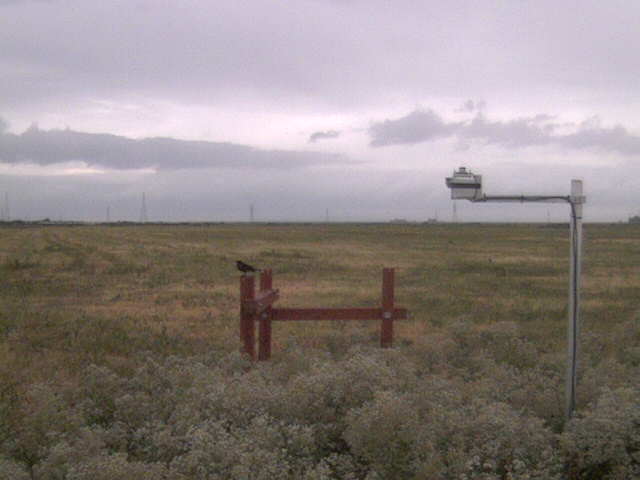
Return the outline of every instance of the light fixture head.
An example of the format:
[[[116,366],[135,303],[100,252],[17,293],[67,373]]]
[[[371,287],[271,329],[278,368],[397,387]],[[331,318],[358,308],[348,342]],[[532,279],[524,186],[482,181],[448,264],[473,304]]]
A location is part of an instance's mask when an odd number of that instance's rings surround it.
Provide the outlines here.
[[[465,199],[473,201],[479,200],[483,197],[482,190],[482,176],[473,174],[472,172],[464,167],[460,167],[458,170],[454,170],[453,176],[446,178],[446,186],[451,189],[451,199]]]

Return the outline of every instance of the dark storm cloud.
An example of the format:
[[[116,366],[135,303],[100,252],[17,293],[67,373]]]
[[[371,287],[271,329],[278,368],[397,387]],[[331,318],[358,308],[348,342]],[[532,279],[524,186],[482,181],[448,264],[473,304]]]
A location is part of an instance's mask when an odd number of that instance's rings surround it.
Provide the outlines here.
[[[619,125],[611,127],[602,126],[598,120],[594,119],[577,124],[554,123],[554,117],[544,114],[505,121],[491,120],[479,113],[467,122],[447,122],[439,115],[431,110],[416,110],[405,116],[397,119],[390,119],[372,124],[369,129],[370,144],[375,147],[426,142],[444,138],[456,138],[462,142],[475,141],[513,149],[526,147],[550,145],[568,149],[596,149],[628,155],[640,155],[640,137],[631,133],[624,127]],[[571,133],[561,133],[569,129]]]
[[[202,141],[188,141],[169,138],[155,138],[133,139],[117,135],[85,133],[69,130],[42,130],[34,125],[19,135],[7,132],[0,133],[0,162],[12,164],[27,163],[46,165],[72,161],[82,161],[89,165],[117,169],[156,168],[162,170],[169,170],[220,167],[233,168],[258,168],[287,169],[317,165],[349,163],[348,159],[341,155],[312,152],[279,150],[262,150],[243,145]]]
[[[313,143],[318,140],[327,139],[331,139],[339,137],[341,132],[334,130],[330,130],[326,131],[321,131],[315,132],[310,135],[308,142]]]
[[[375,147],[398,144],[412,144],[451,136],[459,129],[462,124],[456,123],[447,123],[437,114],[431,110],[417,110],[404,117],[393,120],[388,120],[372,124],[369,129],[369,133],[371,137],[371,145]]]
[[[597,121],[595,125],[590,122],[585,122],[576,132],[571,134],[560,137],[562,145],[573,148],[582,149],[595,147],[628,155],[636,155],[640,154],[640,137],[629,132],[625,127],[618,125],[608,128],[600,126]]]
[[[479,113],[470,122],[460,125],[455,133],[462,139],[478,140],[490,144],[494,144],[508,148],[514,148],[545,145],[553,142],[556,137],[553,136],[556,126],[545,121],[550,117],[544,116],[539,116],[524,118],[518,118],[507,121],[492,121]]]

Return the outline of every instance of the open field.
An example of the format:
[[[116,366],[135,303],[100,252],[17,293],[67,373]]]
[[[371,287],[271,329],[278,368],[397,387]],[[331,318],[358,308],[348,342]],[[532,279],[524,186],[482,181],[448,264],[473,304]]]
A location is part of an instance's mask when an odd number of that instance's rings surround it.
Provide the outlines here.
[[[415,376],[400,388],[383,385],[346,409],[335,442],[310,456],[309,466],[291,468],[289,477],[225,474],[197,475],[179,461],[187,452],[178,448],[172,456],[143,452],[131,445],[137,429],[123,446],[102,437],[100,455],[125,454],[119,468],[157,464],[157,478],[299,478],[303,469],[308,478],[373,478],[459,478],[464,472],[449,466],[451,474],[426,475],[454,464],[437,445],[429,447],[445,456],[432,464],[402,452],[381,466],[371,456],[378,446],[364,443],[368,414],[394,419],[394,412],[383,412],[396,402],[414,404],[406,395],[415,394],[424,378],[445,382],[461,400],[484,399],[484,408],[497,402],[540,423],[540,431],[548,433],[561,473],[576,478],[604,478],[618,473],[616,461],[628,469],[639,468],[640,427],[635,426],[635,460],[603,460],[591,469],[578,453],[579,435],[561,434],[568,295],[568,231],[565,225],[227,225],[203,226],[101,226],[0,228],[0,461],[22,473],[23,466],[33,478],[86,478],[67,465],[64,476],[49,476],[52,453],[63,440],[73,451],[73,440],[90,429],[111,432],[117,422],[111,417],[97,421],[78,406],[86,399],[88,369],[103,369],[123,379],[135,377],[150,360],[163,365],[167,359],[194,359],[231,377],[259,383],[252,375],[275,376],[291,397],[291,381],[312,375],[323,363],[336,365],[369,355],[379,368],[404,368]],[[640,225],[585,225],[585,254],[583,267],[581,376],[578,391],[578,407],[588,421],[595,401],[607,394],[637,399],[640,369]],[[279,306],[375,306],[379,303],[382,267],[396,267],[396,304],[408,308],[411,318],[395,323],[396,348],[387,352],[377,351],[378,322],[311,322],[274,324],[273,363],[248,371],[238,354],[238,275],[235,259],[274,269],[274,287],[281,290]],[[47,438],[48,421],[25,430],[42,400],[33,400],[34,391],[44,386],[79,423],[58,428],[54,420]],[[352,455],[354,477],[343,476],[334,461],[324,477],[318,473],[331,455]],[[504,478],[509,467],[496,465],[496,476],[467,478]],[[289,424],[274,405],[268,415]],[[313,423],[311,435],[330,435]],[[418,419],[430,409],[416,406]],[[414,438],[388,441],[415,442]],[[357,369],[353,375],[370,375]],[[390,377],[405,375],[394,370]]]

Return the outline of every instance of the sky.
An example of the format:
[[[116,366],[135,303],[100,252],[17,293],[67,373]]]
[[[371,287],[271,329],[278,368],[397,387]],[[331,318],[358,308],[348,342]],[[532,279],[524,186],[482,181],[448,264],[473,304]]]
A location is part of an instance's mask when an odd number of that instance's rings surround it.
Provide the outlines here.
[[[584,180],[585,221],[624,221],[640,212],[640,1],[513,0],[509,1],[349,0],[180,0],[0,0],[0,205],[3,218],[101,221],[139,220],[143,192],[149,221],[248,221],[252,204],[256,221],[366,221],[452,219],[453,203],[443,180],[461,165],[482,176],[485,194],[567,195],[573,178]],[[567,205],[476,204],[456,201],[459,221],[569,221]]]

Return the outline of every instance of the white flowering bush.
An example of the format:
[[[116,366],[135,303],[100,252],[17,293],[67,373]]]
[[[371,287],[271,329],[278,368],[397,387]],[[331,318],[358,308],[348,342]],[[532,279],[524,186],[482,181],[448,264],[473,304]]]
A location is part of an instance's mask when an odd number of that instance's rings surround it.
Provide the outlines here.
[[[562,364],[553,365],[543,362],[531,368],[518,368],[508,364],[497,364],[493,359],[486,359],[477,363],[483,367],[477,377],[460,387],[479,397],[493,401],[507,404],[516,410],[543,420],[547,425],[557,431],[561,428],[564,421],[564,372],[560,371]]]
[[[145,463],[128,460],[126,455],[122,453],[116,453],[109,455],[100,455],[81,462],[75,462],[70,466],[69,471],[65,477],[65,480],[119,480],[124,479],[147,480],[158,480],[171,478],[179,480],[178,476],[169,477],[167,469],[164,465],[152,463]]]
[[[20,409],[12,420],[10,436],[3,443],[3,452],[22,463],[30,470],[40,463],[47,455],[52,446],[66,437],[75,435],[82,425],[82,419],[77,410],[73,408],[64,394],[52,385],[43,383],[34,384],[22,395]]]
[[[415,408],[405,396],[388,391],[376,392],[375,398],[361,407],[353,409],[348,413],[346,419],[347,427],[344,433],[344,437],[354,455],[360,458],[383,478],[396,479],[410,478],[414,472],[418,456],[425,451],[425,445],[417,445],[426,439],[421,439],[420,419]]]
[[[24,465],[14,460],[0,457],[0,480],[29,480],[31,477],[28,472]]]
[[[171,472],[185,477],[199,479],[218,478],[293,479],[301,478],[311,465],[310,460],[314,457],[317,447],[312,428],[294,424],[288,424],[265,415],[256,417],[245,427],[237,427],[221,421],[207,421],[194,427],[189,433],[188,447],[187,452],[175,458],[171,463]]]
[[[439,334],[408,347],[387,350],[351,346],[337,353],[291,347],[268,363],[252,364],[239,353],[212,352],[201,356],[185,357],[142,354],[125,367],[88,365],[75,380],[34,384],[11,395],[17,396],[2,412],[2,435],[0,439],[0,478],[48,480],[138,478],[143,479],[239,479],[373,480],[414,478],[445,479],[637,479],[640,447],[640,394],[633,380],[639,378],[637,364],[620,355],[594,360],[586,354],[579,383],[579,409],[575,418],[565,426],[563,418],[563,358],[538,351],[509,322],[476,328],[467,323],[457,325],[451,335]]]
[[[562,437],[562,448],[569,465],[569,470],[572,478],[601,479],[640,479],[640,389],[636,387],[607,390],[587,409],[581,413],[569,423]]]
[[[539,419],[520,413],[503,403],[476,400],[459,409],[442,410],[439,414],[435,414],[426,428],[430,439],[439,453],[445,478],[471,478],[494,479],[512,478],[545,479],[561,478],[562,464],[556,452],[555,436]]]

